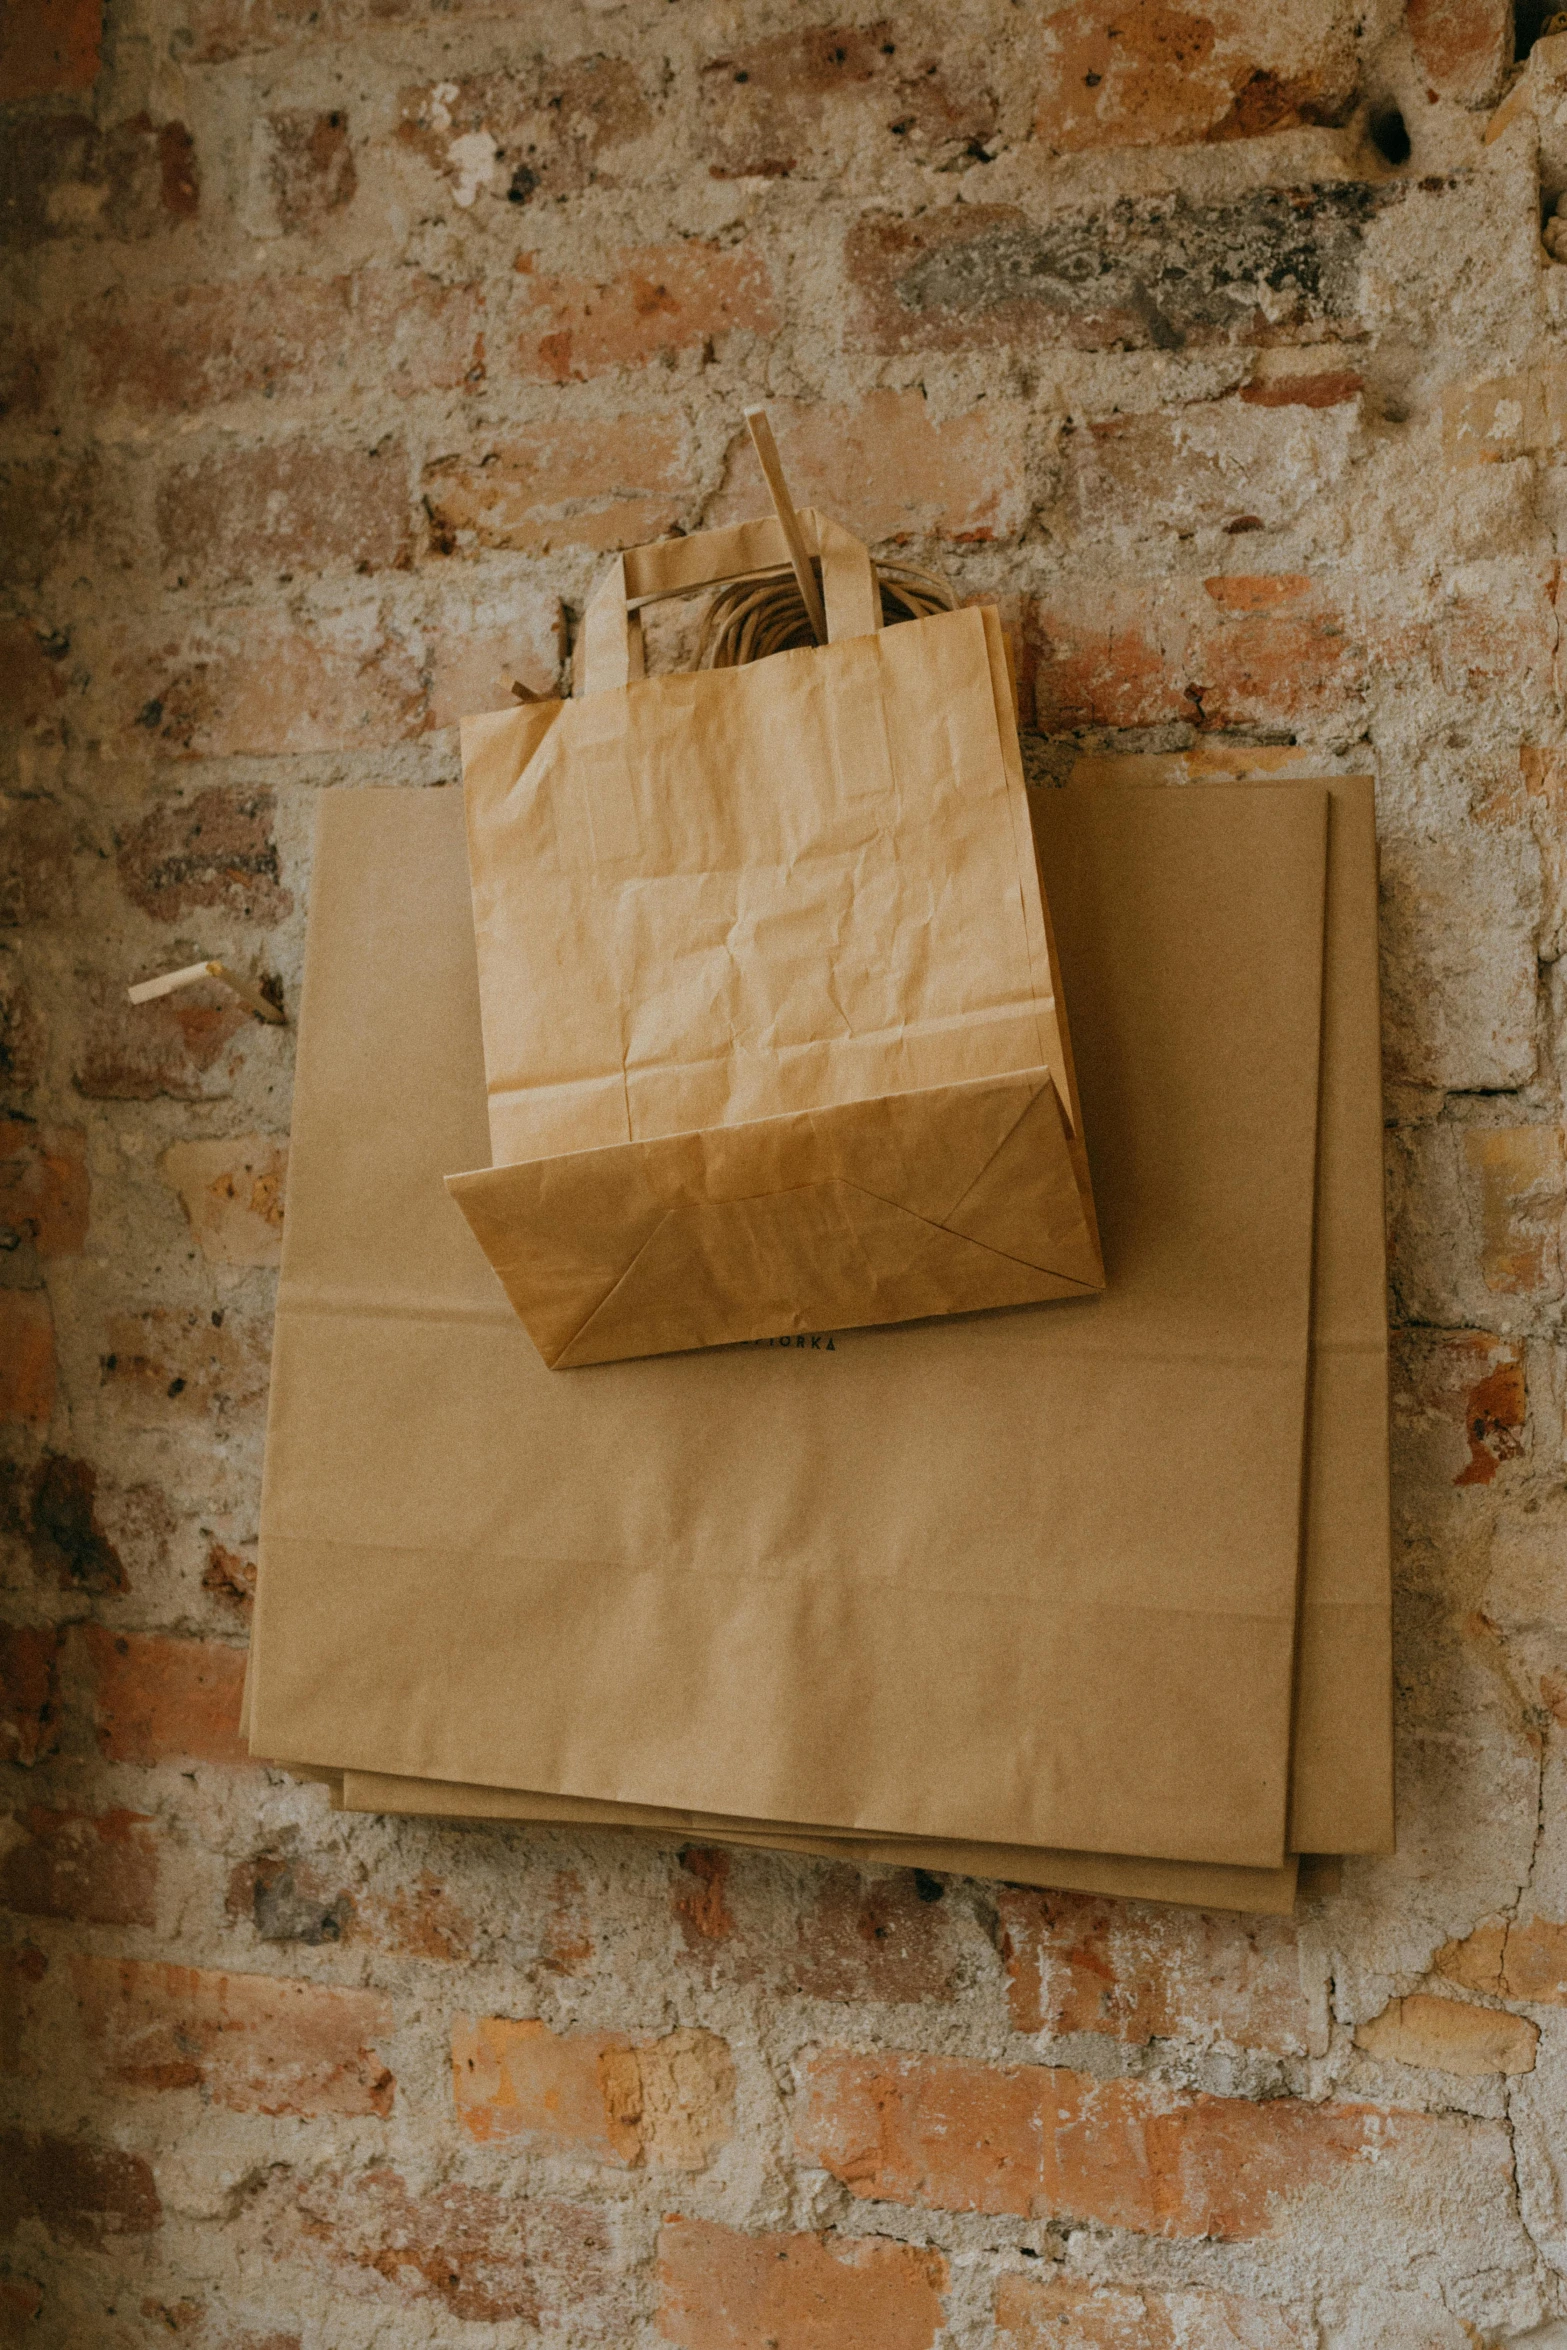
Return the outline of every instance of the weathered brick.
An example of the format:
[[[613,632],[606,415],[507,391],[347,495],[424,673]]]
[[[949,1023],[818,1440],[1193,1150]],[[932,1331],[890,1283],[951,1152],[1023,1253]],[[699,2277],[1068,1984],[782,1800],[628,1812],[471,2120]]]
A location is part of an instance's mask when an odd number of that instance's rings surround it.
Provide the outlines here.
[[[1406,19],[1418,67],[1434,93],[1473,107],[1494,103],[1505,69],[1512,61],[1513,10],[1509,0],[1407,0]]]
[[[25,1240],[44,1258],[79,1254],[85,1241],[90,1206],[85,1131],[79,1128],[41,1128],[28,1121],[0,1119],[0,1246],[14,1248]]]
[[[78,1036],[73,1081],[78,1092],[91,1099],[149,1100],[162,1096],[185,1101],[220,1098],[229,1091],[238,1054],[225,1050],[255,1019],[218,981],[201,981],[177,994],[136,1006],[128,1003],[124,981],[117,976],[97,983],[88,989],[85,1019]]]
[[[80,1629],[91,1678],[99,1750],[107,1760],[140,1765],[192,1760],[235,1765],[248,1764],[249,1754],[237,1730],[245,1664],[243,1651],[218,1642],[115,1633],[89,1623]]]
[[[165,562],[179,575],[232,581],[320,572],[341,566],[365,573],[406,565],[410,558],[411,524],[406,451],[398,440],[379,441],[370,449],[332,447],[312,438],[210,454],[171,469],[159,490],[157,520]]]
[[[791,30],[703,61],[699,76],[702,151],[712,175],[724,178],[814,176],[916,153],[928,159],[980,149],[996,129],[1000,109],[981,54],[960,40],[945,51],[905,21],[884,18],[868,24],[826,24]]]
[[[1558,1296],[1562,1280],[1560,1237],[1562,1219],[1567,1210],[1567,1156],[1561,1127],[1541,1124],[1518,1127],[1473,1127],[1463,1130],[1464,1163],[1478,1191],[1480,1213],[1479,1264],[1486,1288],[1501,1294]]]
[[[202,1588],[220,1599],[234,1603],[247,1615],[254,1600],[259,1562],[253,1548],[247,1552],[234,1550],[215,1540],[210,1547],[202,1578]]]
[[[43,1075],[47,1047],[47,1030],[19,958],[13,949],[0,944],[0,1100],[12,1102],[34,1090]]]
[[[56,1399],[57,1373],[53,1317],[49,1297],[45,1290],[0,1289],[0,1422],[8,1421],[40,1431],[48,1427]]]
[[[737,331],[760,337],[774,336],[781,323],[767,270],[756,252],[692,238],[671,244],[630,249],[617,255],[611,272],[604,277],[569,277],[537,273],[531,252],[518,256],[520,314],[508,329],[521,378],[558,383],[582,381],[613,368],[638,366],[662,355],[697,350]]]
[[[1140,533],[1159,531],[1183,538],[1228,525],[1243,511],[1268,529],[1282,529],[1330,492],[1348,470],[1355,417],[1352,407],[1319,412],[1311,402],[1260,405],[1231,399],[1105,417],[1067,435],[1063,447],[1066,501],[1077,531],[1099,538],[1124,529],[1131,514]],[[1252,602],[1250,610],[1320,608],[1308,578],[1284,574],[1277,577],[1278,607]],[[1209,582],[1209,592],[1232,585],[1228,580]]]
[[[558,693],[566,645],[565,615],[558,597],[543,591],[520,590],[513,585],[498,609],[489,602],[463,610],[460,597],[443,598],[442,616],[427,642],[426,669],[429,685],[428,725],[433,729],[456,724],[462,717],[511,705],[513,682],[520,682],[533,693],[550,696]]]
[[[633,66],[624,59],[598,54],[555,63],[537,59],[513,70],[404,90],[398,136],[404,148],[439,173],[459,209],[470,209],[481,195],[522,206],[536,194],[553,200],[596,184],[617,185],[609,160],[644,135],[653,123]]]
[[[1326,2031],[1302,1992],[1298,1937],[1292,1921],[1006,1888],[998,1898],[1010,2017],[1016,2031],[1061,2034],[1087,2030],[1130,2042],[1175,2038],[1225,2041],[1284,2054],[1321,2053]]]
[[[16,587],[29,586],[37,593],[60,571],[76,572],[95,560],[95,549],[111,542],[113,526],[105,527],[105,514],[112,511],[113,491],[107,486],[105,466],[96,452],[23,459],[0,464],[0,576]],[[37,657],[51,673],[48,681],[38,681],[52,703],[65,698],[57,691],[69,650],[64,631],[33,636]]]
[[[549,1911],[542,1934],[540,1962],[545,1972],[569,1977],[584,1973],[594,1957],[595,1946],[583,1880],[577,1870],[565,1869],[555,1872]]]
[[[93,1814],[36,1807],[13,1815],[8,1832],[0,1830],[0,1903],[19,1914],[97,1924],[152,1927],[156,1922],[158,1851],[148,1833],[150,1816],[122,1809]]]
[[[780,1951],[774,1978],[779,1988],[818,1998],[891,2002],[949,2001],[956,1996],[956,1951],[949,1912],[938,1880],[907,1871],[867,1877],[854,1868],[831,1869],[798,1922],[792,1947]]]
[[[702,2169],[732,2132],[735,2072],[726,2045],[709,2032],[683,2029],[638,2047],[621,2034],[584,2032],[556,2034],[540,2021],[461,2017],[452,2026],[452,2079],[457,2112],[471,2138],[482,2144],[522,2137],[543,2148],[576,2151],[627,2168],[645,2160],[687,2169]]]
[[[635,2326],[609,2216],[603,2208],[582,2208],[532,2195],[501,2195],[457,2183],[418,2195],[391,2169],[376,2169],[345,2179],[319,2175],[289,2194],[289,2218],[303,2241],[392,2305],[436,2301],[449,2317],[462,2322],[527,2325],[547,2332],[568,2322],[580,2331],[601,2327],[605,2339],[624,2338]]]
[[[352,201],[357,190],[357,171],[346,113],[340,109],[294,108],[266,114],[253,122],[247,224],[253,235],[268,236],[316,233]]]
[[[266,1393],[270,1334],[230,1312],[159,1308],[140,1313],[111,1315],[106,1326],[107,1351],[100,1357],[100,1380],[106,1403],[129,1424],[163,1430],[210,1420],[228,1421],[255,1407]]]
[[[384,1899],[366,1901],[361,1912],[369,1931],[390,1950],[436,1962],[463,1964],[471,1960],[478,1931],[472,1918],[464,1911],[433,1872],[425,1871],[413,1882],[395,1887]]]
[[[1392,1392],[1393,1424],[1402,1445],[1412,1434],[1420,1443],[1419,1457],[1429,1460],[1434,1472],[1458,1486],[1490,1485],[1500,1465],[1522,1456],[1527,1418],[1526,1370],[1523,1346],[1485,1332],[1413,1330],[1395,1333]]]
[[[70,1962],[80,2024],[111,2086],[152,2091],[200,2087],[208,2101],[233,2111],[281,2115],[386,2116],[392,2109],[396,2084],[372,2046],[393,2028],[390,2004],[377,1993],[264,1976],[80,1956]]]
[[[1439,2120],[1367,2107],[1182,2094],[1132,2080],[1107,2081],[1063,2068],[997,2067],[933,2056],[864,2056],[829,2048],[807,2061],[795,2135],[798,2150],[844,2182],[854,2196],[950,2210],[1077,2218],[1158,2236],[1243,2240],[1282,2226],[1291,2199],[1375,2164],[1429,2158],[1445,2141]]]
[[[1094,0],[1076,0],[1044,20],[1036,136],[1056,152],[1232,139],[1346,119],[1356,96],[1358,65],[1351,21],[1336,9],[1308,8],[1258,13],[1237,0],[1205,0],[1200,12],[1145,0],[1109,13]]]
[[[103,0],[13,0],[0,21],[0,104],[11,104],[35,97],[84,91],[92,87],[100,70]]]
[[[211,1263],[274,1266],[280,1263],[288,1148],[287,1139],[254,1133],[213,1140],[185,1142],[171,1146],[160,1162],[162,1173],[179,1195],[203,1256]]]
[[[152,2168],[143,2156],[52,2134],[9,2128],[0,2131],[0,2234],[8,2234],[26,2218],[40,2222],[51,2235],[69,2244],[96,2245],[115,2237],[150,2234],[161,2225],[162,2211]]]
[[[836,515],[869,541],[902,540],[935,533],[967,544],[1015,538],[1029,516],[1023,452],[1024,414],[1011,404],[987,403],[971,413],[933,424],[923,393],[876,390],[850,406],[782,401],[768,405],[778,444],[796,498]],[[731,444],[729,482],[706,516],[714,524],[767,511],[767,495],[750,437],[742,432]]]
[[[737,1925],[725,1895],[734,1855],[724,1848],[692,1846],[682,1851],[679,1858],[679,1874],[672,1883],[671,1905],[687,1951],[700,1956],[708,1956],[715,1947],[734,1942]]]
[[[57,801],[40,792],[0,795],[0,927],[18,927],[57,920],[71,910],[72,825],[67,812]]]
[[[349,389],[373,352],[377,384],[399,398],[483,381],[483,294],[476,287],[447,285],[416,269],[366,268],[352,277],[268,276],[185,286],[133,302],[122,293],[106,296],[81,317],[77,332],[88,361],[87,394],[93,402],[152,413],[204,410],[256,395],[271,399]]]
[[[121,1554],[100,1513],[99,1473],[89,1461],[46,1451],[26,1474],[18,1467],[0,1468],[0,1524],[21,1539],[34,1566],[65,1590],[123,1591],[130,1586]],[[167,1519],[167,1504],[154,1487],[121,1489],[117,1495],[137,1532],[152,1532],[156,1546],[157,1518]]]
[[[260,1939],[275,1943],[299,1943],[311,1948],[343,1941],[351,1933],[359,1911],[355,1898],[307,1861],[275,1850],[253,1855],[230,1871],[226,1902],[228,1916],[249,1921]]]
[[[1339,181],[1307,188],[1260,188],[1236,198],[1201,205],[1183,197],[1122,197],[1104,211],[1063,214],[1041,226],[1013,207],[961,203],[906,219],[867,211],[849,232],[846,251],[850,279],[859,296],[858,334],[876,351],[892,354],[993,347],[1173,348],[1190,343],[1291,341],[1302,329],[1355,321],[1362,242],[1378,216],[1403,199],[1402,189]]]
[[[688,491],[682,434],[674,424],[631,416],[608,421],[564,418],[490,450],[477,459],[446,456],[425,467],[423,489],[433,547],[440,553],[470,552],[478,548],[506,548],[537,553],[560,547],[619,548],[663,536],[681,515]]]
[[[0,2277],[0,2343],[19,2346],[19,2350],[27,2350],[27,2344],[34,2339],[30,2329],[42,2312],[44,2300],[42,2289],[30,2279],[13,2276]]]
[[[661,2337],[688,2350],[747,2350],[764,2342],[780,2350],[929,2350],[943,2326],[947,2263],[938,2251],[840,2235],[745,2234],[714,2223],[675,2216],[660,2231],[658,2252],[659,2326]]]
[[[1422,1993],[1391,2001],[1378,2016],[1356,2028],[1355,2044],[1377,2058],[1468,2077],[1499,2073],[1513,2076],[1533,2070],[1539,2027],[1510,2013]]]
[[[0,1759],[30,1767],[55,1751],[60,1733],[58,1662],[62,1636],[56,1627],[0,1623]]]
[[[1073,2278],[1006,2275],[997,2286],[995,2312],[998,2334],[1028,2350],[1307,2350],[1317,2338],[1308,2318],[1295,2316],[1284,2306],[1226,2294],[1085,2283]]]
[[[9,125],[5,148],[0,153],[0,242],[23,249],[68,236],[139,239],[176,229],[200,211],[200,177],[194,143],[185,123],[174,120],[156,121],[144,112],[118,123],[100,126],[85,116],[50,113],[21,117]]]
[[[281,614],[244,625],[219,615],[211,630],[198,626],[160,645],[127,647],[112,678],[116,722],[135,726],[154,758],[261,756],[381,747],[414,736],[427,721],[426,689],[416,658],[371,610],[350,609],[309,627]]]
[[[155,918],[171,923],[198,909],[215,908],[248,922],[274,923],[291,912],[293,899],[280,883],[278,853],[273,835],[274,795],[213,787],[155,806],[118,844],[117,865],[121,884],[132,901]]]
[[[1467,1987],[1531,2004],[1567,2005],[1567,1924],[1537,1916],[1521,1922],[1499,1918],[1483,1921],[1466,1939],[1445,1945],[1432,1960],[1433,1971]]]
[[[1384,839],[1380,851],[1383,915],[1385,1068],[1392,1080],[1449,1091],[1509,1091],[1529,1081],[1536,1065],[1535,1019],[1538,975],[1531,880],[1524,858],[1506,843],[1472,833],[1438,840]]]

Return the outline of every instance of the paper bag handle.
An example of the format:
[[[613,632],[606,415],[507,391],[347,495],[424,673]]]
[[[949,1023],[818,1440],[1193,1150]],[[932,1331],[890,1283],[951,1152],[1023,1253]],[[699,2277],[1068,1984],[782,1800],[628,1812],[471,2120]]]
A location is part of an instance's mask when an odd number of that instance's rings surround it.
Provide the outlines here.
[[[644,674],[640,606],[752,574],[790,569],[790,554],[779,520],[770,516],[633,549],[617,557],[589,602],[576,652],[576,693],[598,692],[625,685]],[[798,517],[808,551],[819,556],[829,643],[875,632],[881,625],[880,595],[866,545],[830,518],[803,508]]]

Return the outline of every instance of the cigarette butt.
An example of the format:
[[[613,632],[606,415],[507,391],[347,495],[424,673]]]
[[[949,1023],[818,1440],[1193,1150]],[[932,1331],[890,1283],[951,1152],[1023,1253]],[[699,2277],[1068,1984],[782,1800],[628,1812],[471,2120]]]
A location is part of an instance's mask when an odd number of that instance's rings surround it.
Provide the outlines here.
[[[158,999],[200,979],[213,978],[226,985],[239,1001],[256,1016],[272,1024],[285,1024],[285,1016],[261,991],[216,960],[206,960],[165,973],[128,988],[128,1001],[139,1004]]]

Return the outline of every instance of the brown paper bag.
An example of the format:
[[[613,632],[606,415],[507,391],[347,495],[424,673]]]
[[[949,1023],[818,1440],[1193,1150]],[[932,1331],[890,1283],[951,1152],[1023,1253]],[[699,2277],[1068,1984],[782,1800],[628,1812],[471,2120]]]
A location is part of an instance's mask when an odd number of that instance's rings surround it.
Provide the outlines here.
[[[807,538],[821,549],[830,642],[739,667],[647,679],[637,674],[632,604],[787,559],[777,522],[746,524],[618,557],[584,630],[585,692],[464,721],[463,750],[493,1168],[452,1178],[451,1189],[546,1363],[561,1368],[792,1332],[835,1330],[1092,1293],[1103,1281],[1059,985],[1030,831],[1004,646],[993,610],[946,612],[883,630],[869,554],[846,531],[807,514]]]
[[[543,1372],[434,1189],[434,1154],[472,1134],[479,1083],[456,808],[440,795],[337,794],[325,803],[302,1028],[296,1165],[275,1358],[252,1727],[256,1749],[404,1776],[515,1787],[823,1827],[1273,1867],[1282,1859],[1300,1491],[1326,795],[1295,791],[1190,795],[1094,795],[1052,811],[1072,909],[1070,951],[1094,1034],[1115,1276],[1102,1302],[604,1367],[566,1383]]]

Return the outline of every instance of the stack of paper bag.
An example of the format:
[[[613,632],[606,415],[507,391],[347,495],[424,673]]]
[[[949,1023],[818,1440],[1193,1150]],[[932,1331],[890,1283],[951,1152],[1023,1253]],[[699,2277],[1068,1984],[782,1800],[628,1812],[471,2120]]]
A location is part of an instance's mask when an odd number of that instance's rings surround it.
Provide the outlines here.
[[[307,965],[247,1717],[254,1752],[328,1775],[348,1807],[623,1827],[1224,1906],[1287,1908],[1299,1852],[1385,1851],[1391,1843],[1385,1372],[1372,808],[1365,779],[1163,789],[1099,783],[1036,795],[1108,1278],[1100,1297],[551,1373],[542,1363],[443,1189],[442,1176],[486,1157],[484,1070],[461,803],[456,793],[335,792],[322,805]]]

